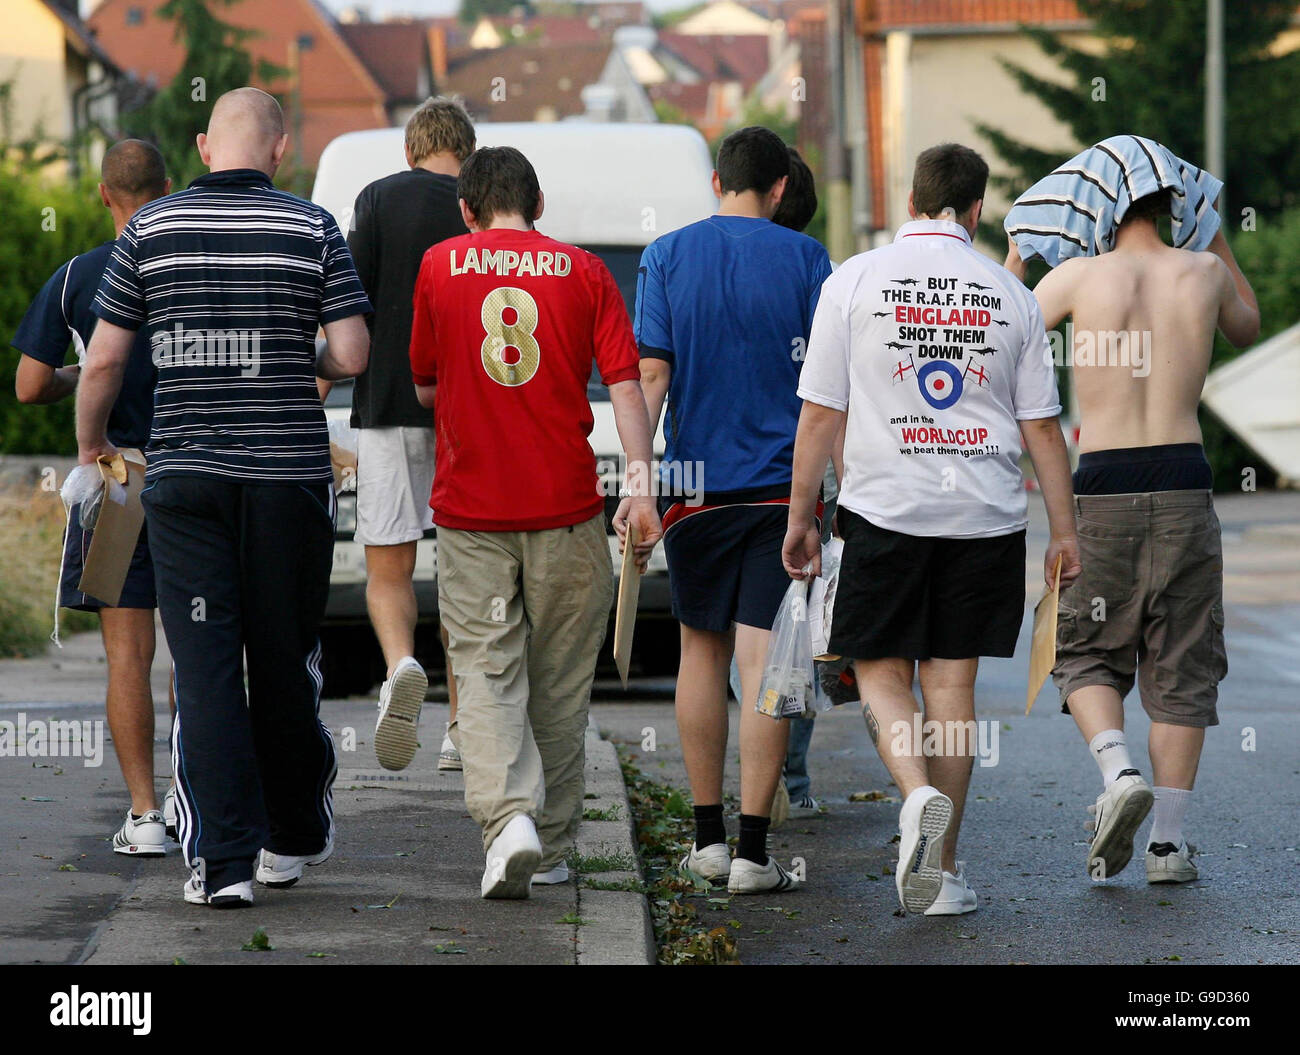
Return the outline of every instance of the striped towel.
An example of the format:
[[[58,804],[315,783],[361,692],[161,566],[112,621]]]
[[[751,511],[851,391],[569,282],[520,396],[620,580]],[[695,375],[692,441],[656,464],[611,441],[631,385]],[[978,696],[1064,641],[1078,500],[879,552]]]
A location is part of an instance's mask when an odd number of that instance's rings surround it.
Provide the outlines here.
[[[1215,176],[1181,159],[1153,140],[1131,135],[1113,136],[1081,152],[1032,186],[1016,200],[1003,223],[1006,231],[1015,241],[1024,260],[1040,257],[1052,268],[1071,257],[1096,255],[1113,249],[1117,229],[1131,202],[1163,189],[1172,189],[1172,234],[1175,247],[1198,251],[1206,248],[1220,227],[1220,218],[1213,206],[1223,185]]]

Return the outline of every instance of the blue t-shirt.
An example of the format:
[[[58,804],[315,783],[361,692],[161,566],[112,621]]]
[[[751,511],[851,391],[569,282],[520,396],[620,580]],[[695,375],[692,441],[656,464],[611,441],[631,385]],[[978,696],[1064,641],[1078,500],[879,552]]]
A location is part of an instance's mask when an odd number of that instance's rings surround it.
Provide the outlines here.
[[[788,492],[801,401],[797,394],[799,376],[821,285],[832,272],[826,250],[811,238],[763,219],[738,216],[714,216],[659,238],[645,249],[641,259],[634,323],[642,358],[662,358],[671,365],[663,483],[670,484],[690,472],[711,503],[732,493]]]
[[[108,242],[65,263],[47,281],[29,307],[11,340],[11,345],[25,355],[56,369],[64,367],[70,345],[76,350],[78,360],[83,358],[97,320],[91,306],[111,256],[114,243]],[[148,330],[141,330],[137,334],[124,374],[120,394],[110,412],[107,430],[108,441],[119,447],[145,448],[149,438],[152,417],[156,369],[152,361]]]

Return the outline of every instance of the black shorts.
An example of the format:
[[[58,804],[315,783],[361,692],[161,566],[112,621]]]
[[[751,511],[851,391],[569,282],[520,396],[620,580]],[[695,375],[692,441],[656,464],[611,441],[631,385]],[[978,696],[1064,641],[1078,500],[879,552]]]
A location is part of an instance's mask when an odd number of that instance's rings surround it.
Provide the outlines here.
[[[1013,656],[1025,609],[1025,531],[989,538],[960,539],[912,536],[880,528],[841,506],[838,521],[845,544],[835,600],[830,645],[831,651],[856,660],[895,658],[915,660]]]
[[[791,581],[783,567],[781,553],[788,520],[788,504],[772,504],[716,506],[689,513],[669,526],[664,537],[674,617],[683,625],[698,630],[725,632],[735,623],[770,630]]]
[[[64,551],[59,600],[60,607],[86,611],[96,611],[107,606],[101,601],[80,591],[78,587],[94,534],[83,530],[79,524],[80,505],[71,508]],[[154,570],[147,539],[147,526],[143,524],[118,602],[114,607],[127,608],[154,609],[157,605]]]

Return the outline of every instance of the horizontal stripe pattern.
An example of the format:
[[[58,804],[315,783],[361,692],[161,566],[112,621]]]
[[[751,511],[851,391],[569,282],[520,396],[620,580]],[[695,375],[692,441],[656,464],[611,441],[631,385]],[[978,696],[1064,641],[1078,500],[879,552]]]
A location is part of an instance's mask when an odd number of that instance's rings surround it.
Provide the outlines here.
[[[147,329],[158,374],[148,455],[148,478],[180,471],[255,482],[323,482],[331,479],[328,432],[315,381],[316,333],[319,325],[372,311],[345,242],[330,214],[316,205],[275,189],[265,173],[236,169],[199,178],[188,189],[148,205],[137,213],[116,243],[93,305],[96,316],[127,329]]]
[[[1109,138],[1075,156],[1029,188],[1012,206],[1004,222],[1005,231],[1014,239],[1023,259],[1042,258],[1051,268],[1072,257],[1097,255],[1113,249],[1116,231],[1132,202],[1163,189],[1172,190],[1172,234],[1175,247],[1199,250],[1206,249],[1222,222],[1213,207],[1223,183],[1206,171],[1181,159],[1154,141],[1130,134]]]

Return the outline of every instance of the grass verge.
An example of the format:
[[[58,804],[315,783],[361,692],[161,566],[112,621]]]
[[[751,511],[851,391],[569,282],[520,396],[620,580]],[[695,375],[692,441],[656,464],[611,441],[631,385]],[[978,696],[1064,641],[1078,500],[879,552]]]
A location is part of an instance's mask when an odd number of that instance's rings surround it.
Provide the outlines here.
[[[681,855],[693,837],[693,812],[680,790],[648,779],[634,763],[635,757],[624,744],[616,744],[636,830],[639,850],[645,867],[645,891],[649,904],[657,948],[657,963],[665,965],[735,964],[740,962],[736,933],[741,923],[731,918],[720,924],[705,917],[726,911],[730,901],[724,890],[717,896],[707,880],[678,866]]]
[[[62,506],[57,494],[36,488],[9,487],[0,491],[0,657],[27,657],[44,654],[53,628],[53,609],[60,562],[64,523]],[[64,610],[61,615],[61,634],[97,629],[98,617],[90,613]]]

